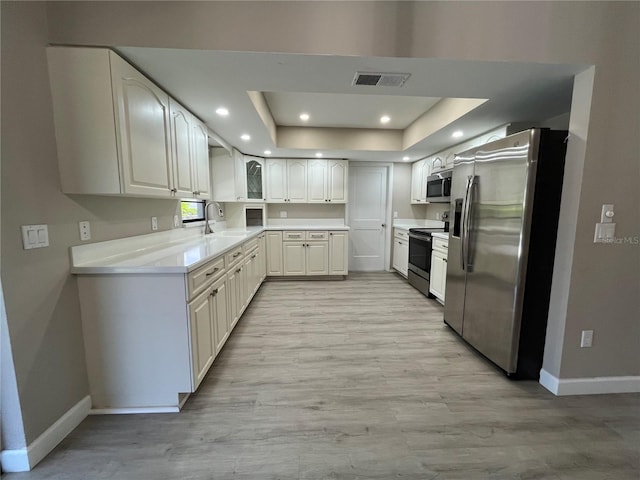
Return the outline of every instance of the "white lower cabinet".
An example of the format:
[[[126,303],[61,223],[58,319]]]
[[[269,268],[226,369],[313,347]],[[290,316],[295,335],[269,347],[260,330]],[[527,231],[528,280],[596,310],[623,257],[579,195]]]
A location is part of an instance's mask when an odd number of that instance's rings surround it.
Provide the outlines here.
[[[245,306],[244,296],[245,296],[244,288],[243,267],[240,263],[233,266],[228,274],[228,298],[229,306],[228,310],[229,314],[230,330],[233,329],[239,320]]]
[[[298,230],[296,231],[272,231],[266,233],[267,276],[301,276],[348,275],[348,231],[322,231],[316,230],[308,231]]]
[[[265,233],[265,239],[266,247],[265,251],[266,263],[266,276],[282,276],[284,273],[282,231],[270,231]]]
[[[433,238],[433,247],[431,260],[430,283],[430,287],[429,291],[443,304],[445,301],[446,280],[447,272],[448,241],[440,238]]]
[[[189,304],[189,318],[191,345],[192,375],[193,390],[197,389],[213,362],[215,355],[216,346],[213,321],[212,303],[210,300],[210,293],[206,291]]]
[[[348,231],[329,231],[329,275],[348,275]]]
[[[393,258],[393,268],[407,278],[408,270],[408,259],[409,255],[408,242],[409,244],[408,235],[408,231],[404,229],[395,228],[394,231]]]
[[[210,295],[210,302],[212,306],[212,311],[214,324],[215,352],[216,356],[221,350],[229,336],[230,332],[230,327],[228,313],[227,279],[225,275],[213,285]]]
[[[261,235],[185,274],[104,274],[78,275],[78,286],[91,397],[93,410],[106,413],[170,412],[178,411],[186,397],[197,389],[266,275],[266,264],[264,260],[265,235]]]
[[[284,241],[282,245],[283,269],[283,276],[299,276],[306,275],[306,264],[305,245],[304,241]]]
[[[329,245],[328,241],[308,241],[305,245],[306,275],[312,276],[315,275],[329,275]]]

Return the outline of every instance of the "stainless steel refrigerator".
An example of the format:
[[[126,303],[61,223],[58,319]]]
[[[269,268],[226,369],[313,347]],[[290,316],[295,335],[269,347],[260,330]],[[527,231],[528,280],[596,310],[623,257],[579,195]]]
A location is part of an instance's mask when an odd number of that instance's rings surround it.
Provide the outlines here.
[[[564,168],[567,132],[542,129],[530,129],[456,155],[454,162],[451,195],[452,227],[450,233],[444,319],[462,338],[513,378],[539,378],[543,355]]]

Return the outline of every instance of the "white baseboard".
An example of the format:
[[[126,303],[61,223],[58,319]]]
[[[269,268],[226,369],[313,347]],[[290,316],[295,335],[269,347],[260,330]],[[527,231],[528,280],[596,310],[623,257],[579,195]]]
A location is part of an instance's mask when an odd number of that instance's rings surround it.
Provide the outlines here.
[[[70,409],[35,440],[25,448],[13,450],[3,450],[0,456],[0,460],[3,472],[16,472],[29,471],[36,465],[47,455],[74,429],[85,419],[88,414],[91,407],[91,401],[90,396],[86,396]]]
[[[543,369],[541,370],[539,383],[548,390],[558,396],[573,395],[605,394],[624,393],[636,393],[640,392],[640,376],[595,377],[587,378],[578,378],[560,379],[552,375]]]
[[[180,406],[162,406],[158,407],[137,407],[115,408],[101,408],[91,409],[89,412],[90,415],[99,415],[122,414],[137,414],[160,413],[178,413],[180,410]]]

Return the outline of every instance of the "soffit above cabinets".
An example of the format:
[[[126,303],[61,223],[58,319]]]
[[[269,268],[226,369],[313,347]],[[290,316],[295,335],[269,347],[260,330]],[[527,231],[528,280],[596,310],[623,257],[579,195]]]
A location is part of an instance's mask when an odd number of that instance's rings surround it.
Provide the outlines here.
[[[579,65],[554,65],[511,62],[477,62],[436,59],[357,57],[145,48],[141,47],[115,47],[118,51],[197,115],[226,142],[247,154],[262,156],[267,149],[275,157],[309,157],[319,150],[327,157],[374,161],[401,161],[402,157],[421,158],[506,123],[544,120],[567,112],[570,108],[573,76],[586,67]],[[410,77],[400,86],[352,85],[355,72],[409,73]],[[214,112],[221,105],[229,110],[229,115],[223,118]],[[456,130],[464,131],[464,138],[452,140],[451,135]],[[307,123],[300,121],[299,116],[303,111],[311,115]],[[392,117],[387,125],[380,124],[381,115]],[[240,138],[243,133],[250,133],[251,141],[244,141]]]

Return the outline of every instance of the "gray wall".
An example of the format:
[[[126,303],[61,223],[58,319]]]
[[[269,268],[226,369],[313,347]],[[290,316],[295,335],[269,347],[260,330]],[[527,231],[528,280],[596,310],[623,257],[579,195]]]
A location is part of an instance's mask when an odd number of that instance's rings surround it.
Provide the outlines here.
[[[267,204],[267,219],[280,219],[280,212],[286,212],[288,219],[306,219],[310,218],[329,219],[338,219],[343,220],[345,217],[345,204],[334,204],[330,205],[320,204]]]
[[[31,442],[88,392],[78,298],[75,277],[69,274],[69,247],[80,243],[77,221],[91,221],[92,242],[152,232],[150,216],[157,216],[160,230],[171,229],[178,202],[174,200],[132,199],[65,195],[60,192],[45,47],[48,43],[45,5],[37,3],[10,3],[2,2],[2,99],[1,191],[2,277],[11,345],[27,443]],[[48,223],[50,247],[23,251],[20,225]],[[4,448],[20,448],[25,442],[13,430],[5,430]],[[8,405],[3,404],[3,413],[7,413]]]
[[[87,392],[75,283],[68,273],[67,247],[78,242],[76,221],[88,219],[98,224],[94,241],[148,231],[150,215],[157,215],[164,229],[176,205],[161,201],[117,200],[122,209],[114,209],[110,200],[73,199],[59,193],[44,48],[47,42],[121,46],[143,46],[333,54],[518,61],[596,65],[590,111],[572,107],[572,126],[582,125],[588,137],[582,138],[568,156],[569,169],[582,178],[572,182],[564,198],[561,255],[572,259],[563,265],[570,270],[553,278],[555,295],[550,322],[549,350],[558,353],[558,359],[545,358],[545,369],[564,378],[640,374],[640,295],[639,246],[630,244],[606,245],[591,243],[601,203],[616,203],[617,237],[640,235],[639,199],[640,166],[637,160],[639,120],[640,3],[580,2],[339,2],[208,2],[116,3],[52,2],[47,5],[48,25],[41,4],[14,4],[2,2],[2,268],[8,321],[27,438],[30,442]],[[49,223],[52,247],[28,252],[20,249],[19,224]],[[594,348],[578,349],[580,329],[595,329]]]

